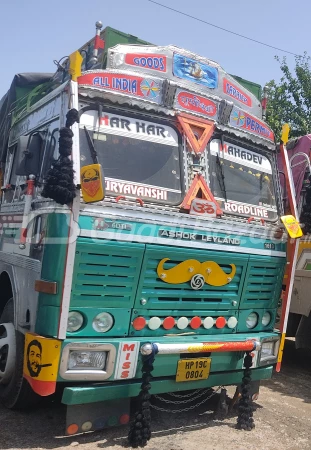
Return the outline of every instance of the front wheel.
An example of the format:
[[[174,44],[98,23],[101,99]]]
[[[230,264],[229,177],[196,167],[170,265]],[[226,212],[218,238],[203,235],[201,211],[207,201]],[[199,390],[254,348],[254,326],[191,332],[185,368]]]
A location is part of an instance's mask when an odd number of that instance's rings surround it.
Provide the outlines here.
[[[29,408],[37,404],[41,397],[34,392],[23,376],[24,335],[15,329],[14,324],[14,302],[11,298],[6,305],[0,318],[0,403],[10,409],[22,409]]]

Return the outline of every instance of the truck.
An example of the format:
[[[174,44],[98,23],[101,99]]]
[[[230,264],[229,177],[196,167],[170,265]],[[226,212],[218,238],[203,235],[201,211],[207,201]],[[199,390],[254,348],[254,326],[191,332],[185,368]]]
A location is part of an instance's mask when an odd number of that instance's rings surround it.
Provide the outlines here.
[[[281,221],[283,211],[274,134],[263,119],[261,100],[215,62],[176,46],[157,46],[97,24],[95,37],[73,54],[59,61],[55,74],[18,74],[0,104],[1,205],[0,216],[0,402],[10,409],[34,407],[41,398],[59,394],[67,408],[66,433],[71,435],[129,423],[131,400],[136,398],[138,407],[128,435],[133,446],[144,445],[150,437],[152,394],[165,406],[179,398],[198,406],[208,399],[210,390],[225,392],[225,386],[235,385],[240,399],[238,428],[253,429],[251,401],[258,394],[260,380],[270,378],[282,355],[281,333],[276,329],[276,319],[287,255],[287,233]]]
[[[290,140],[287,146],[287,150],[295,189],[296,200],[298,207],[298,212],[303,232],[303,236],[300,240],[291,301],[290,306],[287,332],[287,336],[295,338],[295,345],[297,350],[311,350],[311,302],[309,294],[311,287],[311,244],[310,240],[311,226],[311,197],[310,193],[311,185],[311,176],[310,151],[311,135],[306,135]],[[279,159],[280,180],[283,193],[283,201],[284,209],[289,208],[287,193],[284,181],[283,163]]]

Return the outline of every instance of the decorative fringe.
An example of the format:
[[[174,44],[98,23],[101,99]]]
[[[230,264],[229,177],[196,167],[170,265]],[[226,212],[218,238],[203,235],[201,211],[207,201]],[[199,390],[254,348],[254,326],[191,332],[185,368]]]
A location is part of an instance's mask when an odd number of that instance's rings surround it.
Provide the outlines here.
[[[227,390],[224,388],[222,388],[220,394],[219,399],[214,416],[214,419],[219,420],[221,420],[220,421],[225,419],[228,413],[228,407],[229,409],[227,402]]]
[[[152,378],[151,372],[154,370],[153,364],[155,357],[156,349],[153,345],[153,350],[151,354],[143,356],[142,377],[141,392],[140,390],[139,399],[140,405],[139,409],[136,413],[128,434],[128,441],[131,446],[135,448],[140,447],[144,447],[151,438],[151,416],[150,401],[151,395],[149,391],[151,387],[150,383]]]
[[[79,123],[79,112],[75,109],[73,108],[67,112],[66,119],[66,128],[67,128],[71,127],[75,122]]]
[[[311,233],[311,175],[309,175],[308,179],[310,183],[308,187],[306,189],[306,193],[305,204],[302,209],[302,212],[300,217],[300,221],[303,225],[303,233],[306,234]]]
[[[250,396],[251,369],[250,368],[252,365],[252,357],[250,353],[251,352],[247,352],[244,361],[244,365],[245,369],[244,372],[244,376],[242,380],[242,394],[241,398],[239,402],[239,406],[237,424],[237,429],[245,430],[250,431],[255,427],[253,416],[253,409],[252,400]]]
[[[76,195],[76,188],[73,181],[74,177],[73,163],[70,158],[72,151],[73,139],[73,133],[70,128],[75,122],[79,122],[79,112],[75,109],[71,109],[66,116],[66,126],[60,129],[59,146],[59,153],[60,155],[57,161],[53,163],[52,167],[48,172],[43,190],[41,196],[55,200],[58,203],[62,205],[71,203]]]

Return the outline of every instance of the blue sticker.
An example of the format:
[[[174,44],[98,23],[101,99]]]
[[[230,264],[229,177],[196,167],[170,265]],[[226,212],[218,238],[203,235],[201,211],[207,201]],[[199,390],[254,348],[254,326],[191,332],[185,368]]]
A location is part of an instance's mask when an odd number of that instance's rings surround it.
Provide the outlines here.
[[[174,54],[174,60],[173,71],[174,75],[180,78],[185,79],[189,81],[201,84],[213,89],[217,87],[218,83],[218,72],[217,68],[212,67],[206,64],[201,63],[195,60],[178,54]]]

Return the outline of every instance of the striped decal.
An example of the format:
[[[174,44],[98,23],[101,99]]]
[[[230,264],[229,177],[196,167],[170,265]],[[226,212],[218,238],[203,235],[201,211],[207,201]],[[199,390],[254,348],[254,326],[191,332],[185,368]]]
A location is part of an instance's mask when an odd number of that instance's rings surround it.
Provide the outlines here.
[[[281,367],[281,363],[282,361],[284,348],[285,342],[286,333],[282,333],[282,335],[280,343],[278,355],[277,362],[276,371],[279,372]]]
[[[168,344],[156,343],[155,345],[158,350],[158,354],[175,354],[184,353],[215,352],[229,352],[244,351],[242,352],[252,351],[260,348],[260,343],[253,340],[246,340],[248,341],[226,342],[205,342],[194,344],[180,343],[182,344],[173,344],[175,343]]]

